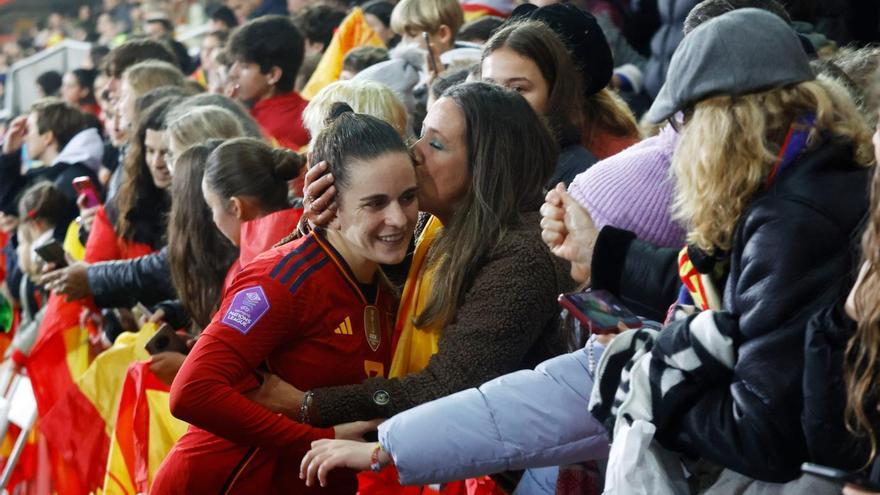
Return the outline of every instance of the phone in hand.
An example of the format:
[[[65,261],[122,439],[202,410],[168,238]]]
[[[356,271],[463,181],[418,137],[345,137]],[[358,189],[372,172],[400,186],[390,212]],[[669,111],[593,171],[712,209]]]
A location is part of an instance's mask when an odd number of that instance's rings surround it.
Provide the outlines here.
[[[428,55],[428,59],[430,66],[431,71],[434,72],[435,75],[440,73],[437,65],[435,55],[430,43],[430,38],[429,34],[426,30],[422,35],[426,48]]]
[[[872,481],[858,474],[845,471],[827,466],[810,463],[803,463],[801,467],[801,472],[829,480],[852,484],[863,490],[875,492],[880,492],[880,483]]]
[[[577,320],[594,334],[606,334],[617,333],[625,329],[639,328],[643,325],[641,319],[624,306],[610,292],[599,290],[586,291],[569,293],[560,295],[558,299],[559,304],[570,312]]]
[[[189,348],[186,343],[186,340],[182,337],[168,324],[162,324],[159,328],[154,336],[146,343],[145,348],[151,356],[163,352],[178,352],[182,354],[188,354]]]
[[[34,250],[44,261],[54,264],[56,268],[63,268],[67,266],[65,252],[61,244],[56,240],[52,239],[47,242],[35,247]]]
[[[90,177],[86,176],[81,176],[73,179],[72,184],[74,189],[77,193],[77,196],[85,195],[85,206],[88,208],[92,208],[100,205],[101,203],[96,189]]]

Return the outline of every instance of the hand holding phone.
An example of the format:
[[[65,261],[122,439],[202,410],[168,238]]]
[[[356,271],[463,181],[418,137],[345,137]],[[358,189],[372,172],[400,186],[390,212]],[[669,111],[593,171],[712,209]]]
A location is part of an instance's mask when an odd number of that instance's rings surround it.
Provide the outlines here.
[[[156,333],[146,344],[145,348],[151,356],[164,352],[175,352],[188,355],[189,349],[184,338],[177,334],[175,330],[168,324],[162,324]]]
[[[93,208],[99,206],[101,203],[97,191],[89,176],[80,176],[73,179],[72,183],[73,187],[77,193],[77,196],[85,196],[82,206],[89,208]]]
[[[638,328],[643,326],[641,319],[624,306],[610,292],[597,290],[569,293],[560,295],[558,301],[561,306],[566,309],[592,333],[597,335],[614,334],[627,329]]]
[[[67,264],[65,253],[63,247],[54,238],[45,243],[35,247],[34,250],[45,262],[54,264],[56,269],[65,268]]]

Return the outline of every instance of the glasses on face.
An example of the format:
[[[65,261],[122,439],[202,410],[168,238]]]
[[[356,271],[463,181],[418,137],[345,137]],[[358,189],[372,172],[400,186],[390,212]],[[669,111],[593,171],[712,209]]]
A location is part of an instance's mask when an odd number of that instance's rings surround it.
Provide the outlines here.
[[[671,127],[678,133],[680,133],[690,120],[693,115],[693,107],[688,107],[684,109],[667,118],[667,120]]]

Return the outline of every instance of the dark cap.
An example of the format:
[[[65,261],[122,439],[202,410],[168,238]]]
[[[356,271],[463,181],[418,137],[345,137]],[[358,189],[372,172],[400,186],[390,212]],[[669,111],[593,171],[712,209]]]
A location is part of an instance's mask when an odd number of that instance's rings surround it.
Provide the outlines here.
[[[704,23],[685,37],[672,57],[665,82],[646,116],[650,122],[659,123],[680,110],[713,96],[724,95],[735,96],[768,90],[815,79],[799,37],[788,24],[776,15],[762,9],[746,8],[732,11]]]
[[[517,7],[511,15],[511,19],[530,20],[540,21],[548,25],[563,41],[583,76],[585,92],[587,96],[597,93],[608,85],[612,77],[614,64],[612,54],[605,35],[593,15],[570,4],[561,3],[539,8],[532,4],[524,4]]]

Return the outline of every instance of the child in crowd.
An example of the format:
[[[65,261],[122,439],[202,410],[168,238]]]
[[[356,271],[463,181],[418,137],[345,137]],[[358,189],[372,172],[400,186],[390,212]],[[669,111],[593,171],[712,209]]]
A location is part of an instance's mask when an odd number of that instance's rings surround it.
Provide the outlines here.
[[[304,52],[304,38],[291,19],[279,16],[266,16],[247,23],[234,31],[226,48],[234,59],[229,74],[233,87],[233,97],[251,106],[251,113],[269,137],[282,146],[297,150],[309,143],[309,137],[302,125],[302,112],[307,103],[294,89],[294,82],[303,60]]]

